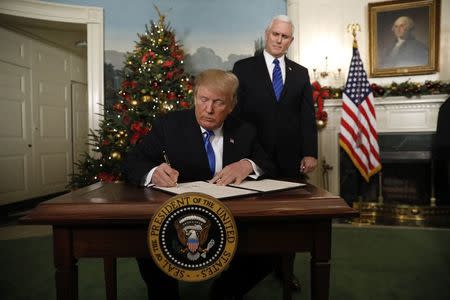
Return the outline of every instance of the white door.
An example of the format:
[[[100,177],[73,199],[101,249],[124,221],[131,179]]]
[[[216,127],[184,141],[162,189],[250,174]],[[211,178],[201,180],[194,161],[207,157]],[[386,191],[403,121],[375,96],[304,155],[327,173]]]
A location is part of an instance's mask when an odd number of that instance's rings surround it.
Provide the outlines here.
[[[27,197],[32,189],[32,178],[31,174],[32,170],[32,136],[30,123],[31,115],[30,69],[30,44],[28,40],[4,28],[0,27],[0,79],[0,200],[0,205],[10,203]]]
[[[9,203],[17,200],[26,198],[32,188],[31,185],[32,160],[31,156],[32,152],[32,145],[30,121],[31,120],[30,101],[30,71],[29,69],[0,61],[0,153],[0,205]]]
[[[37,194],[42,195],[62,191],[66,189],[72,168],[71,95],[70,66],[70,55],[64,51],[36,41],[32,47],[32,75],[33,97],[32,113],[33,117],[33,148],[34,166],[37,171],[34,175]]]

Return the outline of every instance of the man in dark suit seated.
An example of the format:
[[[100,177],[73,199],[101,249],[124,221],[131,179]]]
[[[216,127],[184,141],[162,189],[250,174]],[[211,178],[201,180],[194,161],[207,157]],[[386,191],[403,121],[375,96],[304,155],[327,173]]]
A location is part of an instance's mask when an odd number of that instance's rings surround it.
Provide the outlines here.
[[[162,116],[155,121],[149,134],[127,155],[123,168],[125,179],[130,183],[146,186],[150,184],[166,187],[175,186],[177,182],[207,180],[220,185],[234,183],[238,184],[248,176],[256,177],[273,173],[274,167],[257,141],[256,129],[252,126],[230,115],[236,104],[237,99],[236,94],[238,86],[238,80],[233,73],[220,70],[206,70],[197,76],[194,89],[195,109],[171,112]],[[137,258],[141,274],[148,287],[148,296],[152,299],[179,299],[178,284],[176,280],[163,273],[150,258]],[[268,264],[262,275],[252,274],[252,270],[248,272],[250,278],[242,277],[238,282],[243,285],[242,290],[249,290],[255,282],[269,273],[272,265]],[[227,292],[222,290],[215,290],[216,297],[222,297]]]
[[[278,177],[282,179],[298,179],[302,173],[306,174],[313,171],[317,164],[317,131],[311,85],[307,69],[286,57],[286,53],[293,40],[294,27],[289,17],[284,15],[280,15],[273,18],[265,32],[265,48],[263,53],[236,62],[232,71],[239,78],[238,101],[236,112],[241,118],[250,122],[256,126],[260,142],[271,159],[276,165]],[[290,256],[284,256],[282,265],[286,268],[293,268],[295,253]],[[300,290],[300,284],[297,278],[292,273],[289,278],[284,279],[290,281],[291,287],[295,290]],[[279,270],[276,274],[280,277],[287,272]]]

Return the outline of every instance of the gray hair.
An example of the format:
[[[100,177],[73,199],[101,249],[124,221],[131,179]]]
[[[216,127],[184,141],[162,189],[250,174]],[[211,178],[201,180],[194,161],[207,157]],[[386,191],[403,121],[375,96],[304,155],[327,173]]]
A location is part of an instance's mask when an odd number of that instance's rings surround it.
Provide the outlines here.
[[[414,22],[410,17],[406,16],[402,16],[398,18],[397,18],[395,22],[394,23],[393,28],[397,22],[400,22],[405,24],[406,25],[406,29],[408,32],[412,30],[414,27]]]
[[[289,16],[285,15],[278,15],[274,17],[273,17],[271,21],[268,26],[267,25],[266,31],[270,29],[275,21],[279,21],[289,23],[291,25],[292,31],[292,35],[294,32],[295,27],[292,21]]]

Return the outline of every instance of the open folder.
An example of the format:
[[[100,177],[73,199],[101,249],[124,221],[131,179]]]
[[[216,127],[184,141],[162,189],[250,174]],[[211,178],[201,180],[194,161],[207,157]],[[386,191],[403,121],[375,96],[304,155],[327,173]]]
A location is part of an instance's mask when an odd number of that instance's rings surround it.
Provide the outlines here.
[[[175,187],[162,187],[154,186],[151,188],[174,194],[178,194],[190,192],[204,193],[218,199],[221,199],[237,197],[262,193],[276,191],[280,191],[304,186],[306,184],[293,182],[269,179],[265,179],[254,181],[250,180],[244,181],[240,184],[232,184],[224,186],[209,183],[206,181],[199,181],[180,183]]]

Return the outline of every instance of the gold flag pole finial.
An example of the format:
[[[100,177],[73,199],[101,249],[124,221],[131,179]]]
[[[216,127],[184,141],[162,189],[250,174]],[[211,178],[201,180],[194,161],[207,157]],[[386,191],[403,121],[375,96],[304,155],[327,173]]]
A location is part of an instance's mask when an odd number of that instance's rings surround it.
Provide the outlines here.
[[[358,48],[358,46],[356,36],[356,32],[359,31],[360,33],[361,29],[361,28],[359,24],[357,23],[353,23],[355,24],[349,24],[347,27],[347,31],[353,35],[353,48]]]

